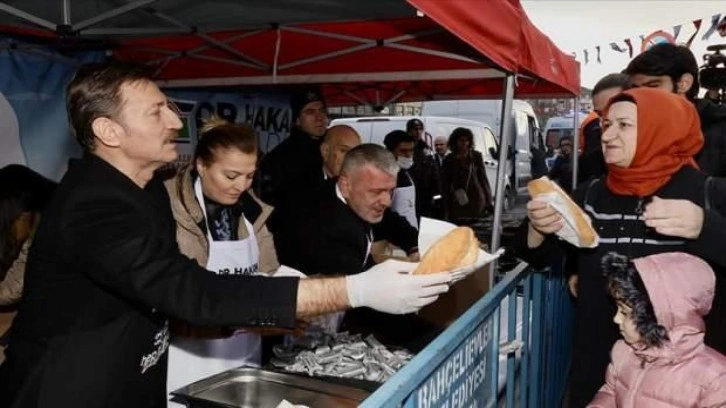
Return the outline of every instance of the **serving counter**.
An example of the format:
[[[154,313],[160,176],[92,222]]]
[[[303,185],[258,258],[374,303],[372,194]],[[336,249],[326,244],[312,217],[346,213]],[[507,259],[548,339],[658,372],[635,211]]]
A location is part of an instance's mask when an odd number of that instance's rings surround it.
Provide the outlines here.
[[[480,407],[499,406],[552,407],[561,405],[569,359],[567,349],[563,345],[569,337],[567,326],[571,312],[566,286],[560,274],[549,271],[534,273],[524,264],[520,264],[470,307],[410,361],[384,383],[379,386],[350,381],[310,377],[246,369],[229,371],[194,384],[181,390],[181,394],[187,394],[187,402],[194,407],[244,407],[275,408],[283,400],[313,408],[357,406],[364,408],[395,407]],[[249,374],[254,372],[261,375],[262,381]]]

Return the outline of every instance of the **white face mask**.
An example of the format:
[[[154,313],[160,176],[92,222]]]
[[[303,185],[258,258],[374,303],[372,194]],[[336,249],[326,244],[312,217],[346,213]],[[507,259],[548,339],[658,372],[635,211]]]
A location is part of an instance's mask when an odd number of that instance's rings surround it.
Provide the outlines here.
[[[409,157],[398,157],[397,160],[398,165],[403,169],[409,169],[413,166],[414,162],[413,158]]]

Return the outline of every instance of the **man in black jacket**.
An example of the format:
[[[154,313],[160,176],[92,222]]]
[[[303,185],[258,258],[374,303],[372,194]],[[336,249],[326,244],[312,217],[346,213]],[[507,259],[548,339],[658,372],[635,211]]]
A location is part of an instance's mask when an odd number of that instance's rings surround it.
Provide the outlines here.
[[[404,242],[417,242],[417,230],[408,225],[406,221],[387,210],[392,203],[391,194],[395,187],[399,168],[393,155],[382,147],[374,144],[364,144],[351,149],[346,155],[338,178],[329,180],[321,188],[317,198],[299,206],[296,221],[284,239],[286,243],[278,254],[281,263],[290,266],[307,274],[336,274],[342,272],[354,276],[373,264],[370,254],[372,243],[379,238],[379,226],[390,230],[393,225],[399,225],[397,235],[408,234]],[[374,333],[381,340],[400,345],[411,340],[417,340],[416,344],[426,344],[419,340],[433,332],[413,316],[388,316],[365,308],[358,311],[348,311],[343,324],[357,332]],[[403,247],[408,253],[416,249]],[[389,231],[388,237],[395,235]]]
[[[412,136],[415,142],[413,154],[413,164],[410,168],[410,173],[416,186],[416,213],[418,217],[435,217],[441,213],[435,209],[435,204],[434,197],[441,196],[441,187],[436,178],[436,168],[434,162],[433,153],[428,141],[432,136],[425,131],[423,122],[417,118],[413,118],[408,121],[406,125],[406,133]]]
[[[374,240],[380,239],[378,234],[394,225],[398,227],[397,234],[408,233],[404,241],[416,245],[417,231],[398,216],[395,221],[390,219],[396,215],[387,211],[391,204],[391,193],[396,185],[397,164],[392,155],[380,146],[372,144],[364,144],[351,149],[346,155],[338,178],[330,179],[321,184],[315,196],[299,204],[294,213],[289,215],[289,227],[282,236],[275,238],[280,262],[308,274],[358,274],[373,263],[370,258],[370,246]],[[374,226],[389,224],[382,230],[374,230]],[[404,250],[417,250],[405,246]]]
[[[273,213],[275,242],[278,257],[281,263],[304,271],[310,268],[308,256],[299,254],[301,250],[318,230],[316,224],[329,222],[322,220],[329,215],[324,203],[331,201],[337,204],[337,200],[333,200],[334,187],[341,172],[344,158],[349,151],[362,143],[360,137],[354,129],[346,125],[336,125],[327,130],[320,147],[320,152],[322,159],[322,169],[317,179],[310,180],[310,184],[298,186],[299,190],[295,200],[280,204]],[[387,240],[406,251],[412,261],[419,261],[417,245],[418,235],[417,230],[409,225],[405,219],[387,208],[383,220],[374,224],[374,234],[377,240]],[[321,219],[314,221],[311,226],[311,214],[319,214]],[[314,266],[313,271],[318,269]]]
[[[401,275],[402,264],[390,265],[346,278],[311,279],[222,276],[211,273],[179,253],[175,240],[175,226],[167,194],[153,171],[177,158],[175,139],[182,124],[163,94],[146,73],[133,68],[112,64],[94,64],[81,67],[67,88],[67,109],[72,130],[85,152],[83,158],[72,163],[47,208],[36,233],[26,269],[24,293],[0,375],[0,407],[165,407],[166,353],[169,340],[168,315],[199,325],[294,327],[295,319],[364,305],[393,313],[410,313],[430,302],[448,288],[449,273],[432,277]]]
[[[289,137],[262,158],[258,172],[259,192],[262,200],[275,207],[298,198],[302,186],[310,186],[322,176],[323,167],[320,152],[321,142],[328,125],[328,118],[327,109],[320,90],[316,88],[309,88],[293,94],[291,100],[294,126],[290,133]]]
[[[701,170],[709,175],[721,177],[726,176],[726,105],[718,105],[708,99],[698,99],[697,96],[700,89],[698,64],[692,52],[684,46],[663,43],[655,45],[632,60],[624,72],[631,77],[634,86],[654,87],[681,95],[693,102],[698,111],[705,140],[704,146],[696,158]]]

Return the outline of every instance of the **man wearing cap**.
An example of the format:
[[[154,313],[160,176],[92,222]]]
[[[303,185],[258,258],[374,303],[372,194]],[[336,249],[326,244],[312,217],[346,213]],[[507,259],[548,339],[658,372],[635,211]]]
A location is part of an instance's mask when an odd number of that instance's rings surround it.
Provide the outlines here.
[[[413,165],[410,169],[410,173],[416,186],[416,213],[420,219],[421,216],[430,217],[438,217],[434,207],[434,197],[439,195],[440,190],[437,185],[436,180],[436,171],[433,161],[433,152],[424,137],[425,133],[423,121],[417,118],[413,118],[408,121],[406,125],[406,132],[414,138],[415,142],[413,156]]]
[[[424,138],[425,132],[423,122],[417,118],[413,118],[408,121],[406,125],[406,132],[413,136],[416,141],[414,152],[414,162],[422,163],[426,158],[432,155],[432,150]]]
[[[326,105],[319,88],[308,88],[295,93],[291,96],[291,106],[294,124],[289,137],[261,159],[259,170],[259,189],[261,198],[266,202],[274,206],[294,200],[300,191],[307,186],[316,185],[321,173],[323,166],[320,150],[321,142],[328,125],[328,117]]]

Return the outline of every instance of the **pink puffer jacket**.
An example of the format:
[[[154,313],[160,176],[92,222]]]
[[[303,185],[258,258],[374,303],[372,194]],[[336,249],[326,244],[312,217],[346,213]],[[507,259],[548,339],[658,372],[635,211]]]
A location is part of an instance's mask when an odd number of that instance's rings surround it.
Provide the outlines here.
[[[670,340],[661,347],[637,351],[620,339],[612,349],[612,360],[606,375],[606,383],[587,407],[649,408],[674,407],[726,407],[726,357],[703,344],[704,330],[703,316],[709,312],[714,294],[715,276],[710,267],[700,259],[684,253],[664,253],[634,260],[636,267],[645,285],[659,323],[667,329]]]

